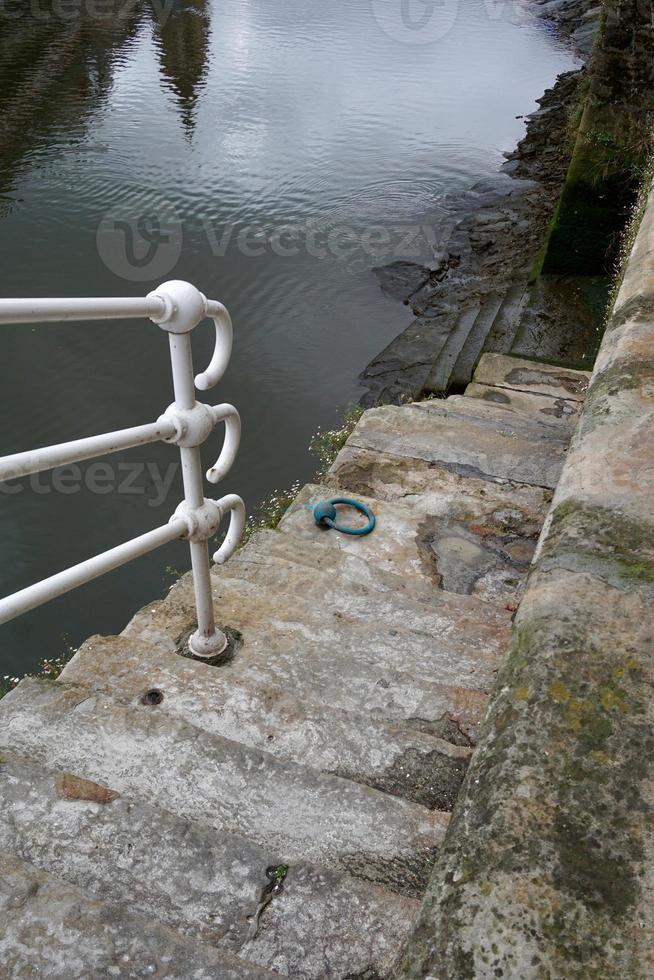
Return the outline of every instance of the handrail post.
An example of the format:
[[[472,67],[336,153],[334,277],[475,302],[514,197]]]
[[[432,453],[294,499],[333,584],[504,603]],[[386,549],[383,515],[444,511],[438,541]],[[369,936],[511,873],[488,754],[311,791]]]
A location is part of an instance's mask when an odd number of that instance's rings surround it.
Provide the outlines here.
[[[176,407],[182,410],[194,409],[196,403],[191,341],[191,332],[206,315],[206,299],[196,288],[185,282],[172,281],[158,288],[154,293],[165,300],[166,308],[162,318],[152,318],[163,330],[168,331],[175,402]],[[198,628],[189,639],[189,649],[196,657],[211,658],[220,654],[226,649],[228,642],[226,635],[216,627],[213,608],[208,545],[208,536],[202,540],[189,540]],[[203,476],[199,445],[180,447],[182,473],[186,511],[192,513],[204,507]]]
[[[168,333],[175,400],[156,422],[0,458],[0,482],[159,440],[176,445],[180,451],[185,499],[178,505],[168,524],[73,566],[0,600],[0,624],[178,537],[189,540],[198,627],[188,642],[194,656],[209,659],[221,654],[227,646],[227,637],[215,627],[208,544],[226,514],[230,515],[229,529],[212,559],[222,565],[236,549],[245,524],[245,505],[238,495],[230,493],[217,500],[204,498],[200,447],[219,421],[225,423],[225,437],[219,457],[205,475],[210,483],[218,483],[230,469],[238,449],[241,427],[238,411],[230,404],[209,405],[196,401],[194,389],[207,390],[215,386],[223,375],[231,356],[233,333],[230,315],[221,302],[208,299],[191,284],[181,281],[168,281],[143,298],[0,299],[0,323],[15,322],[97,319],[147,316]],[[205,318],[213,319],[215,331],[214,350],[208,367],[194,377],[190,332]]]

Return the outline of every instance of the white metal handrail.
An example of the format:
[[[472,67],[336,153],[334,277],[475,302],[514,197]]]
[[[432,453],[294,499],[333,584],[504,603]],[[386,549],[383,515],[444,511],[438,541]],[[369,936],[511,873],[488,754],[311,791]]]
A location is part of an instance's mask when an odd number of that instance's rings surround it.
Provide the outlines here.
[[[174,400],[156,422],[0,458],[0,482],[162,440],[179,446],[185,496],[168,523],[0,600],[0,623],[4,623],[103,574],[178,538],[189,540],[198,626],[188,642],[193,655],[210,659],[225,650],[228,638],[215,626],[210,576],[208,541],[216,533],[224,516],[230,513],[230,524],[224,541],[212,559],[221,564],[234,552],[244,528],[245,508],[241,497],[231,493],[215,501],[204,496],[200,447],[220,421],[225,423],[225,439],[218,460],[205,474],[211,483],[218,483],[230,469],[239,446],[241,429],[238,411],[230,403],[211,406],[196,401],[195,388],[207,390],[215,386],[225,372],[232,350],[232,326],[229,314],[221,303],[208,299],[190,283],[170,280],[142,298],[0,299],[0,323],[113,319],[148,317],[169,334]],[[215,322],[215,342],[212,358],[206,370],[194,377],[191,344],[191,331],[208,316]]]

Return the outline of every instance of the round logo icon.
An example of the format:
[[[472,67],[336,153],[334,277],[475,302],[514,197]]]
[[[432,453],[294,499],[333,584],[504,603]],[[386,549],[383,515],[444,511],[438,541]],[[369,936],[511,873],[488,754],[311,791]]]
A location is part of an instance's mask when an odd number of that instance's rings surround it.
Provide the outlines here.
[[[97,228],[96,243],[99,256],[107,268],[120,278],[135,282],[146,282],[166,277],[174,268],[181,255],[183,240],[182,222],[171,203],[158,198],[156,204],[145,206],[140,212],[132,206],[120,205],[105,214]]]
[[[459,0],[371,0],[374,16],[382,30],[390,37],[400,43],[417,46],[431,44],[441,39],[452,29],[458,13]]]

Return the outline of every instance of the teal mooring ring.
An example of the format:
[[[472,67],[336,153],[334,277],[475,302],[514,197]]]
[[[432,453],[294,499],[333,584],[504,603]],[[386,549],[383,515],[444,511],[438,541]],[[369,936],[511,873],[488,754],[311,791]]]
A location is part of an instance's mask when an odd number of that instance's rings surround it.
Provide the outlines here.
[[[318,526],[325,529],[331,528],[348,535],[360,536],[368,534],[374,529],[376,522],[375,516],[365,504],[349,498],[331,498],[327,501],[322,501],[312,506],[315,521]],[[343,505],[350,506],[367,517],[369,523],[359,528],[355,528],[339,525],[336,521],[337,514],[336,505]]]

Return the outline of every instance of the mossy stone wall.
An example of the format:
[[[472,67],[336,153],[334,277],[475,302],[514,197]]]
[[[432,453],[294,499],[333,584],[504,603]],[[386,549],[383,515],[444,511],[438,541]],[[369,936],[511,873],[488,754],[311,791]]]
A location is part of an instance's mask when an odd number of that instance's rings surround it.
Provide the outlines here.
[[[591,276],[611,274],[615,265],[622,231],[628,218],[651,153],[654,128],[654,19],[651,0],[605,0],[600,30],[589,65],[578,130],[567,177],[552,224],[541,270],[545,274]]]
[[[599,352],[585,405],[535,558],[505,666],[499,678],[490,709],[424,903],[418,925],[397,976],[437,980],[501,977],[524,980],[647,980],[654,973],[654,190],[650,195],[613,313]]]

